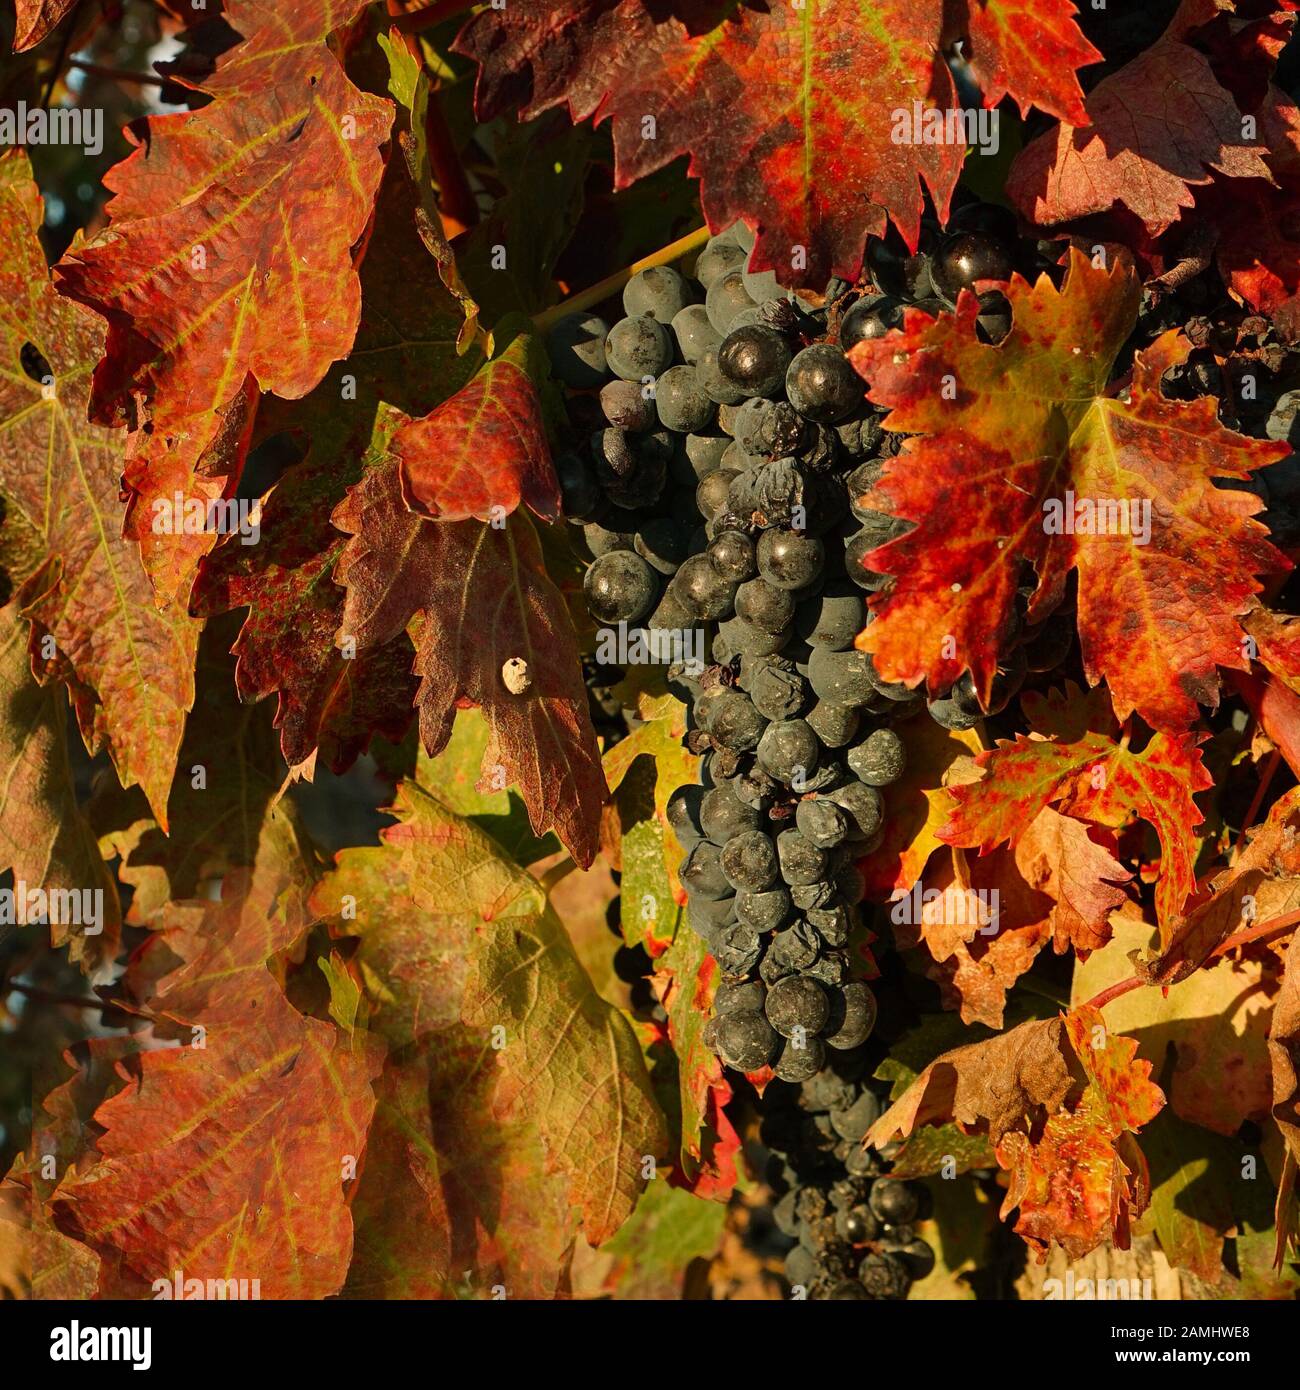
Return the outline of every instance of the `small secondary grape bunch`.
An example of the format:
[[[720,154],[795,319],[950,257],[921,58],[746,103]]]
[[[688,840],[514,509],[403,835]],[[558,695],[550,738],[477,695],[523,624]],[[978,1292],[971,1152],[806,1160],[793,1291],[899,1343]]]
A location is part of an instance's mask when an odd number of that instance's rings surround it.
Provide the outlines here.
[[[887,1103],[887,1084],[872,1080],[868,1047],[836,1054],[829,1065],[797,1087],[774,1084],[766,1090],[759,1138],[772,1153],[767,1178],[778,1198],[773,1209],[774,1226],[791,1242],[783,1269],[793,1289],[813,1299],[904,1299],[912,1283],[929,1275],[935,1264],[934,1251],[916,1232],[916,1222],[925,1215],[929,1195],[925,1188],[889,1177],[889,1157],[863,1147],[862,1140]]]

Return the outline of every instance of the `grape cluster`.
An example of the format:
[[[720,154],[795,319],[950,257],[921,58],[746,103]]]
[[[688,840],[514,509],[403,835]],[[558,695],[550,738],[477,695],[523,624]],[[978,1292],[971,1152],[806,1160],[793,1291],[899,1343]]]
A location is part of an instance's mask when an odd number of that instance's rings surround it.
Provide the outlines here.
[[[773,274],[749,270],[752,235],[740,224],[710,239],[689,278],[666,266],[644,271],[627,284],[619,321],[579,313],[557,323],[548,343],[554,375],[568,387],[573,443],[557,460],[566,517],[581,527],[592,558],[584,580],[588,608],[598,625],[648,635],[654,651],[678,651],[667,682],[691,710],[687,746],[702,757],[701,783],[676,789],[667,816],[685,854],[686,922],[704,939],[721,975],[705,1036],[727,1067],[773,1076],[763,1101],[765,1138],[780,1157],[778,1227],[798,1242],[786,1265],[790,1278],[818,1297],[901,1297],[934,1258],[912,1229],[919,1197],[860,1144],[881,1103],[862,1058],[878,1014],[872,988],[856,972],[864,881],[856,866],[885,833],[882,791],[904,773],[907,751],[896,726],[926,707],[925,695],[882,679],[855,639],[873,619],[865,601],[891,579],[866,567],[863,557],[905,531],[908,524],[862,504],[902,437],[884,430],[845,351],[899,323],[905,301],[938,310],[964,285],[1009,273],[1008,256],[995,234],[976,225],[957,228],[930,252],[902,258],[874,243],[872,293],[833,280],[818,306],[783,291]],[[960,684],[930,704],[934,717],[950,727],[967,727],[980,716],[972,690]],[[1023,625],[1001,684],[1009,700],[1049,629]],[[1006,333],[996,298],[981,298],[980,333]]]
[[[886,1085],[868,1079],[870,1064],[865,1048],[841,1054],[798,1087],[770,1086],[765,1095],[760,1137],[773,1156],[767,1178],[778,1196],[773,1212],[774,1225],[792,1244],[785,1258],[786,1279],[815,1299],[904,1299],[912,1282],[928,1275],[936,1263],[932,1248],[916,1234],[916,1222],[926,1216],[927,1189],[889,1177],[887,1156],[862,1147],[862,1139],[886,1103]]]
[[[864,594],[886,581],[860,564],[862,556],[896,531],[897,522],[859,505],[880,470],[886,436],[840,343],[828,340],[828,309],[810,310],[779,287],[774,276],[746,270],[748,234],[740,227],[713,238],[698,259],[696,285],[668,267],[641,272],[624,290],[626,317],[609,327],[587,316],[561,324],[550,346],[557,375],[572,386],[596,391],[606,424],[560,461],[566,513],[581,523],[594,558],[585,578],[588,606],[596,621],[677,633],[713,631],[707,664],[678,663],[669,674],[692,708],[691,748],[704,756],[702,785],[679,788],[668,805],[669,820],[687,856],[682,868],[689,925],[705,939],[724,976],[707,1036],[727,1065],[746,1073],[770,1066],[783,1081],[800,1082],[824,1066],[827,1051],[856,1048],[871,1032],[876,1005],[868,984],[852,979],[849,949],[863,888],[853,861],[871,850],[883,831],[882,792],[905,768],[905,746],[891,724],[918,708],[919,696],[881,681],[853,641],[869,620]],[[831,285],[831,303],[848,287]]]

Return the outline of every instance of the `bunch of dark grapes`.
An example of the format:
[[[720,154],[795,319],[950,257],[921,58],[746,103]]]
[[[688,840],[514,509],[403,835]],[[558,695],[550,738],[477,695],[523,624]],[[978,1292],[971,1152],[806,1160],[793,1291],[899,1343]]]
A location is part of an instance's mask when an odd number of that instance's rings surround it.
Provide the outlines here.
[[[645,271],[628,282],[619,321],[579,313],[559,322],[548,341],[555,376],[567,386],[574,444],[557,459],[567,518],[581,527],[592,557],[584,585],[595,622],[667,660],[669,686],[690,706],[689,748],[702,756],[701,784],[679,788],[668,804],[669,820],[685,852],[686,921],[705,941],[722,974],[706,1036],[726,1065],[742,1073],[770,1072],[794,1094],[795,1147],[782,1150],[802,1226],[782,1216],[815,1267],[790,1256],[816,1295],[900,1297],[930,1256],[911,1231],[916,1197],[859,1147],[867,1126],[845,1135],[879,1100],[861,1081],[860,1055],[877,1019],[873,990],[855,974],[864,882],[855,864],[877,846],[885,830],[882,791],[903,773],[907,752],[897,726],[926,706],[924,695],[883,680],[854,641],[872,618],[865,599],[891,582],[862,561],[908,525],[862,504],[902,439],[884,431],[845,350],[899,323],[904,301],[939,309],[977,279],[1006,277],[1011,263],[994,231],[957,227],[929,254],[891,260],[880,243],[871,266],[877,293],[833,281],[816,307],[782,290],[774,274],[748,270],[753,235],[741,224],[709,240],[690,280],[668,266]],[[1048,637],[1047,626],[1022,627],[994,699],[1009,700]],[[960,683],[929,707],[946,727],[967,727],[981,716],[972,691]],[[980,332],[1006,333],[995,298],[981,298]]]
[[[792,1243],[784,1261],[787,1281],[813,1299],[902,1299],[913,1281],[928,1276],[936,1261],[931,1247],[916,1234],[916,1223],[928,1215],[926,1188],[890,1177],[888,1156],[863,1147],[861,1140],[887,1103],[887,1085],[871,1080],[868,1048],[843,1053],[799,1087],[772,1085],[765,1093],[760,1138],[773,1155],[767,1177],[778,1197],[773,1212],[774,1225]]]

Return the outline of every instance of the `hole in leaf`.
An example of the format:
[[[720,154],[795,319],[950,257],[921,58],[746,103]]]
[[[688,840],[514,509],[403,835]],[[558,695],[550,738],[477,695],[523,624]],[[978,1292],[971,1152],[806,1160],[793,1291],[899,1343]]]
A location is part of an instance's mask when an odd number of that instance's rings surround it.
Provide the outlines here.
[[[53,380],[54,374],[49,362],[35,345],[28,340],[20,349],[20,363],[23,371],[35,384],[42,385]]]

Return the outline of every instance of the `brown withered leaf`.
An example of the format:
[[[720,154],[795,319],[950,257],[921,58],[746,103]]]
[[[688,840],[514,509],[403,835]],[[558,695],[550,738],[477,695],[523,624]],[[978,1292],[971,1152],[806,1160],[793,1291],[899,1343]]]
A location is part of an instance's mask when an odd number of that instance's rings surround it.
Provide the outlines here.
[[[1132,1135],[1164,1105],[1163,1093],[1150,1081],[1150,1064],[1135,1060],[1136,1042],[1108,1031],[1098,1011],[1086,1005],[1054,1019],[1031,1021],[987,1041],[957,1048],[936,1059],[870,1129],[866,1142],[879,1147],[897,1136],[907,1137],[920,1124],[956,1121],[964,1128],[987,1132],[1010,1179],[1002,1216],[1018,1209],[1017,1232],[1042,1256],[1054,1239],[1075,1259],[1109,1238],[1125,1249],[1132,1219],[1144,1210],[1151,1196],[1146,1164]]]
[[[1149,982],[1167,985],[1182,981],[1201,967],[1220,943],[1229,935],[1300,908],[1300,788],[1292,788],[1272,806],[1265,824],[1259,828],[1234,864],[1213,879],[1210,896],[1177,923],[1167,945],[1158,954],[1136,962],[1138,970]]]

